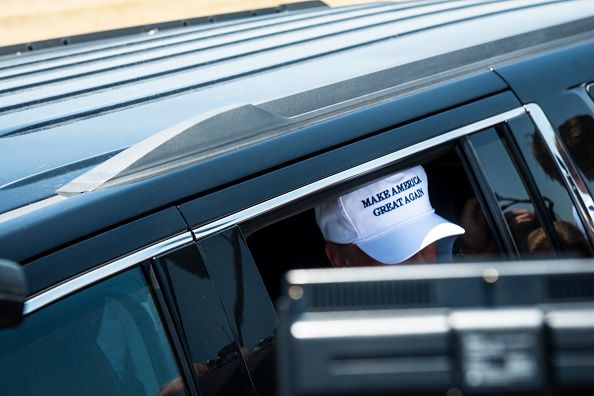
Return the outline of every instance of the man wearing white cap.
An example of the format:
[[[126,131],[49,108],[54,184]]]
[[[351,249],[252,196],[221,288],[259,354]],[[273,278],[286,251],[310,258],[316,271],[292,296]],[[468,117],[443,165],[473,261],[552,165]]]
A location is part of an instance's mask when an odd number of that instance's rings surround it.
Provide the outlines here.
[[[364,266],[404,263],[432,263],[451,260],[452,247],[455,237],[464,233],[464,229],[448,221],[436,214],[429,201],[427,176],[422,166],[415,166],[370,183],[356,190],[316,206],[316,219],[327,243],[325,249],[327,257],[335,267]]]

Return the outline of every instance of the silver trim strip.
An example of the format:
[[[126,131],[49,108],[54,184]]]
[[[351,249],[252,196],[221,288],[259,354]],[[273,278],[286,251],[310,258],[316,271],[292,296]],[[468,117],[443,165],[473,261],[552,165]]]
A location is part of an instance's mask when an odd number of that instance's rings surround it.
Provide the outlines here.
[[[546,314],[546,319],[547,323],[553,330],[558,329],[594,329],[594,307],[591,306],[587,308],[568,310],[551,311]]]
[[[4,213],[0,214],[0,223],[11,220],[24,215],[43,208],[64,200],[68,198],[57,195],[55,195],[50,197],[27,205]]]
[[[452,329],[459,330],[484,330],[507,329],[517,329],[536,328],[542,325],[544,316],[541,310],[537,308],[528,308],[524,309],[493,309],[473,310],[463,311],[463,310],[452,312],[449,317],[449,323]]]
[[[192,230],[197,240],[203,238],[239,223],[248,220],[308,195],[339,183],[370,173],[415,153],[456,139],[469,134],[492,126],[522,115],[526,113],[525,108],[521,107],[488,118],[405,148],[341,172],[253,206],[205,225],[197,227]]]
[[[585,228],[587,231],[590,241],[594,244],[594,214],[586,208],[594,203],[586,185],[564,145],[560,140],[542,109],[537,104],[525,104],[526,110],[536,125],[550,152],[555,160],[557,168],[560,172],[564,180],[566,186],[576,204],[576,209],[580,212],[580,217],[586,221]]]
[[[495,270],[501,277],[552,274],[558,275],[571,274],[594,274],[594,259],[563,259],[561,260],[547,260],[545,266],[540,260],[526,261],[479,263],[425,264],[421,266],[414,265],[390,266],[380,268],[372,267],[346,267],[338,269],[334,268],[304,269],[293,270],[287,273],[286,280],[288,284],[294,285],[360,282],[371,282],[397,280],[461,279],[462,278],[484,278],[484,274],[489,270]]]
[[[421,335],[432,334],[442,334],[447,333],[449,329],[447,316],[443,315],[427,315],[371,318],[357,318],[347,317],[325,320],[308,320],[298,321],[293,324],[290,329],[291,335],[295,338],[300,339],[323,338],[354,337],[389,336]]]
[[[24,314],[28,315],[66,296],[74,293],[96,282],[128,269],[147,259],[152,258],[165,252],[194,241],[190,232],[186,232],[161,242],[155,244],[129,255],[106,264],[55,286],[25,301]]]

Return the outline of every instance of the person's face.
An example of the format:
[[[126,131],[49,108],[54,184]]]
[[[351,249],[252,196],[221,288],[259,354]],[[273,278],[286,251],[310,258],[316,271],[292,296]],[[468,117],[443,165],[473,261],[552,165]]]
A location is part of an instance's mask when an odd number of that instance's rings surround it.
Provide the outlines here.
[[[333,267],[354,267],[377,266],[387,265],[374,259],[365,253],[357,246],[353,244],[345,245],[339,245],[331,243],[326,243],[326,254],[331,262]],[[437,259],[437,248],[435,243],[429,245],[408,259],[398,264],[415,264],[436,263]]]

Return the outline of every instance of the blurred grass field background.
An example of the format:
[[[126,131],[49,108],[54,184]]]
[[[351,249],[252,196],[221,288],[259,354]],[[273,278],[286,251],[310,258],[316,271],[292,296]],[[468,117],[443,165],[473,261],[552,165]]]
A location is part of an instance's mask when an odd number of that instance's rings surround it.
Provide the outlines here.
[[[64,37],[93,32],[174,20],[269,7],[289,2],[285,0],[174,0],[170,1],[158,0],[0,0],[0,46],[32,42],[47,39]],[[333,7],[372,2],[378,0],[326,0],[327,4]]]

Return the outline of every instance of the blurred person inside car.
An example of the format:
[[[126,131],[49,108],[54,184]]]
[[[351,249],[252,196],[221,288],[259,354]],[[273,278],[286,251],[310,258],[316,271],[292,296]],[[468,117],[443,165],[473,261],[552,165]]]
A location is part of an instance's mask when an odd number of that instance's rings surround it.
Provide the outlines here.
[[[594,158],[593,154],[594,142],[594,119],[588,115],[581,115],[569,119],[559,127],[560,135],[570,152],[572,157],[576,162],[579,168],[588,180],[594,180]]]
[[[571,118],[563,123],[559,128],[559,133],[564,144],[567,148],[571,156],[587,181],[594,181],[594,156],[592,155],[592,147],[594,147],[594,119],[588,115],[580,115]],[[532,149],[535,157],[544,171],[549,177],[564,186],[563,176],[559,172],[542,138],[536,133],[533,134]],[[579,178],[575,178],[576,188],[583,193],[582,199],[588,199],[588,190]],[[575,224],[584,236],[587,235],[577,212],[573,207],[573,217]],[[584,203],[590,215],[594,216],[594,202],[588,201]],[[557,145],[561,144],[557,141]]]
[[[594,119],[588,115],[581,115],[569,119],[559,126],[559,132],[560,136],[579,169],[581,170],[586,178],[590,180],[594,180],[594,158],[591,154],[594,143]],[[561,177],[542,138],[537,134],[533,134],[533,152],[535,157],[547,175],[558,182],[562,183]]]

